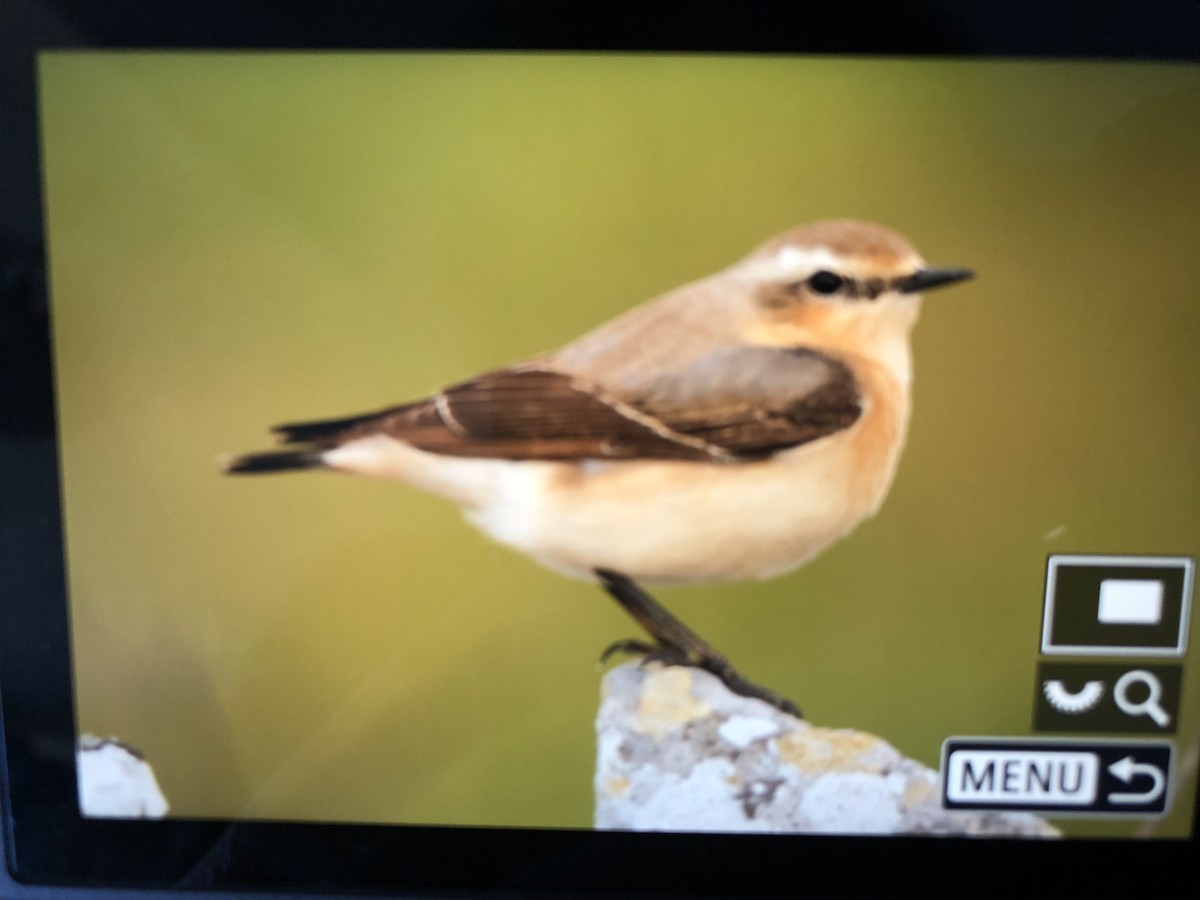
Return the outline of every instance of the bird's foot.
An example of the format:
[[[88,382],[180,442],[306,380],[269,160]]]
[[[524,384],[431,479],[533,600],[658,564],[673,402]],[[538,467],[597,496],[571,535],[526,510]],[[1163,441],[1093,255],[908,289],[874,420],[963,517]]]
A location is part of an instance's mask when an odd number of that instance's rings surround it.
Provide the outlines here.
[[[694,666],[699,664],[691,659],[685,651],[678,647],[664,644],[656,644],[633,638],[617,640],[608,645],[600,656],[600,662],[605,663],[613,656],[618,654],[641,655],[641,665],[653,662],[657,662],[667,666]]]
[[[609,644],[601,654],[600,662],[604,663],[617,654],[641,655],[640,666],[656,662],[666,666],[688,666],[702,669],[718,677],[729,690],[742,696],[762,700],[773,707],[798,718],[803,718],[802,712],[795,703],[741,675],[727,660],[716,662],[690,655],[680,647],[652,643],[636,639],[622,639]]]
[[[609,645],[601,656],[602,663],[617,653],[641,653],[644,657],[643,662],[657,661],[667,665],[691,666],[703,669],[718,677],[733,693],[760,700],[790,715],[803,719],[802,712],[796,704],[776,693],[751,681],[738,672],[729,660],[690,629],[629,578],[611,570],[597,569],[596,573],[603,587],[657,642],[652,643],[634,639],[619,640]]]
[[[720,669],[701,662],[696,665],[717,676],[729,690],[742,696],[760,700],[785,713],[800,719],[804,718],[802,711],[795,703],[771,690],[748,679],[730,665]]]

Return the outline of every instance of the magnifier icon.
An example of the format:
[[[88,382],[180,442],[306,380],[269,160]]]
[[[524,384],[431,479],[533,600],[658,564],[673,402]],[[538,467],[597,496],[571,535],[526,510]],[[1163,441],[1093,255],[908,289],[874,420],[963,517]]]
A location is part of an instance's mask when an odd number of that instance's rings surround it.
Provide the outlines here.
[[[1113,692],[1113,699],[1120,710],[1128,716],[1148,715],[1160,728],[1165,728],[1170,724],[1171,718],[1161,705],[1162,690],[1161,681],[1152,673],[1145,670],[1132,670],[1127,672],[1116,682]],[[1129,688],[1136,684],[1144,685],[1147,695],[1144,700],[1137,702],[1131,701],[1128,696]]]

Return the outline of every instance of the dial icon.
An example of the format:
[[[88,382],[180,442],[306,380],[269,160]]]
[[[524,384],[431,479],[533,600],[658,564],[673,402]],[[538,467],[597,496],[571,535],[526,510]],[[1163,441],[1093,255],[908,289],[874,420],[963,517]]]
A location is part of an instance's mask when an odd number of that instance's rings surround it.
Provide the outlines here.
[[[1095,707],[1103,697],[1106,685],[1100,681],[1089,681],[1077,692],[1070,692],[1062,680],[1053,679],[1043,682],[1043,691],[1048,702],[1056,709],[1064,713],[1074,715],[1081,714]]]

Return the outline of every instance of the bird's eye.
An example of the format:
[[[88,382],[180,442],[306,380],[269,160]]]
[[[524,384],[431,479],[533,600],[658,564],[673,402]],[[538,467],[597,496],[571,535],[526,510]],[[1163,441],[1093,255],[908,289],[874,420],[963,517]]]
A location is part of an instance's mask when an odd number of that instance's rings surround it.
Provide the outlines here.
[[[807,283],[810,289],[815,293],[822,295],[831,295],[839,291],[845,283],[842,277],[832,272],[825,270],[821,270],[810,276]]]

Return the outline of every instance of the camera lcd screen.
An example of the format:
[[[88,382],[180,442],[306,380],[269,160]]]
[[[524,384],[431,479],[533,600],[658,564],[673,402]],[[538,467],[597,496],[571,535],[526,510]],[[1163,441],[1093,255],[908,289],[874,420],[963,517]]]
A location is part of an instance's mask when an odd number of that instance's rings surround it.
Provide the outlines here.
[[[271,449],[270,426],[380,411],[548,353],[649,300],[728,269],[772,237],[807,222],[855,219],[901,234],[931,266],[969,267],[974,279],[926,295],[912,338],[911,418],[890,489],[876,512],[793,572],[648,590],[759,684],[795,701],[814,726],[872,734],[933,773],[943,809],[1031,813],[1063,837],[1190,838],[1196,801],[1197,675],[1191,620],[1193,561],[1200,543],[1195,452],[1200,433],[1200,307],[1195,304],[1200,80],[1195,68],[1153,64],[567,54],[129,52],[43,52],[38,81],[74,696],[79,733],[129,744],[152,770],[164,803],[141,813],[184,819],[583,829],[597,826],[597,720],[606,645],[644,636],[595,583],[548,569],[471,527],[457,504],[405,483],[317,470],[238,479],[222,471],[237,454]],[[642,345],[667,348],[721,322],[701,310],[645,327]],[[818,830],[842,834],[874,827],[834,817]],[[743,514],[751,527],[760,498],[748,489]],[[818,502],[798,489],[795,508]]]

